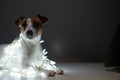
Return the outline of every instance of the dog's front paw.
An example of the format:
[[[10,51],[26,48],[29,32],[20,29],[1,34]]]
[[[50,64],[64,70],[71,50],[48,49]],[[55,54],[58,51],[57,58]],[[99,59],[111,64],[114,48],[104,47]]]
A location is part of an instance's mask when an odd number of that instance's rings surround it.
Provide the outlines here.
[[[50,70],[48,74],[48,77],[54,77],[56,73],[55,71]]]
[[[58,70],[56,74],[61,75],[65,74],[64,73],[64,71],[62,70]]]

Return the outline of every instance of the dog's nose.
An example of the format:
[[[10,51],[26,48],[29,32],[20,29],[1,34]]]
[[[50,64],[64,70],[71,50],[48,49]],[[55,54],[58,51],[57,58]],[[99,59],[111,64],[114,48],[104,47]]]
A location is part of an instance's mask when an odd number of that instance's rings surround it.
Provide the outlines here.
[[[29,35],[33,35],[33,31],[32,30],[28,30],[26,34]]]

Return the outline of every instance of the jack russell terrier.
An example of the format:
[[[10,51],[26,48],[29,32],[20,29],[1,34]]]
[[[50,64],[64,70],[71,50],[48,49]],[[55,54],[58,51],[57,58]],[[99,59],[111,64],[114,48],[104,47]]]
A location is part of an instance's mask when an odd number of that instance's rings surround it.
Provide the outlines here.
[[[44,42],[39,40],[41,40],[42,30],[43,25],[47,24],[48,20],[49,19],[45,17],[40,15],[38,15],[36,16],[28,18],[26,17],[20,17],[17,21],[16,19],[15,24],[19,27],[21,32],[19,36],[20,37],[16,39],[9,45],[3,50],[3,53],[1,57],[0,55],[0,68],[5,70],[17,72],[21,72],[23,73],[28,72],[29,74],[29,70],[34,71],[45,71],[45,74],[46,72],[48,76],[55,76],[55,74],[62,74],[64,73],[63,70],[59,70],[55,65],[55,62],[52,61],[48,59],[46,55],[47,53],[48,52],[44,49],[42,49],[41,43]]]

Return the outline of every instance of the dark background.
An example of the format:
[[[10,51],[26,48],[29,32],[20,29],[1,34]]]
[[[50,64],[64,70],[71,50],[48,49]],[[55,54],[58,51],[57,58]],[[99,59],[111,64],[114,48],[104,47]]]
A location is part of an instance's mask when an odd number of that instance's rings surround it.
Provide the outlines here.
[[[0,44],[4,44],[11,43],[14,39],[16,37],[19,35],[19,29],[14,23],[14,22],[18,17],[23,16],[34,16],[38,14],[41,14],[49,18],[48,24],[44,26],[42,38],[43,39],[45,40],[45,43],[43,43],[43,47],[46,48],[49,53],[48,55],[50,59],[54,60],[67,62],[80,61],[104,61],[109,50],[110,45],[112,41],[112,39],[120,21],[120,1],[118,0],[4,0],[0,1]]]

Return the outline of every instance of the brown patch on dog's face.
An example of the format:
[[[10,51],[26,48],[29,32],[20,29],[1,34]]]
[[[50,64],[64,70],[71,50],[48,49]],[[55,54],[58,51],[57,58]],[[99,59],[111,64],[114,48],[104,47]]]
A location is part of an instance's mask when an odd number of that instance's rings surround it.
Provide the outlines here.
[[[31,17],[32,26],[37,30],[35,31],[39,34],[42,34],[42,28],[43,24],[40,19],[36,16],[35,17]]]
[[[22,34],[25,30],[25,28],[27,24],[26,25],[27,18],[23,16],[21,17],[19,17],[15,22],[16,25],[20,27],[21,32]]]
[[[48,18],[44,17],[40,15],[35,16],[30,18],[25,17],[21,17],[17,20],[16,20],[15,24],[20,27],[21,33],[25,35],[26,35],[28,30],[30,30],[34,32],[34,33],[33,37],[36,33],[36,35],[41,35],[42,33],[42,26],[48,22]],[[33,29],[34,29],[34,30],[33,31]],[[31,35],[32,35],[32,34],[31,33]]]

